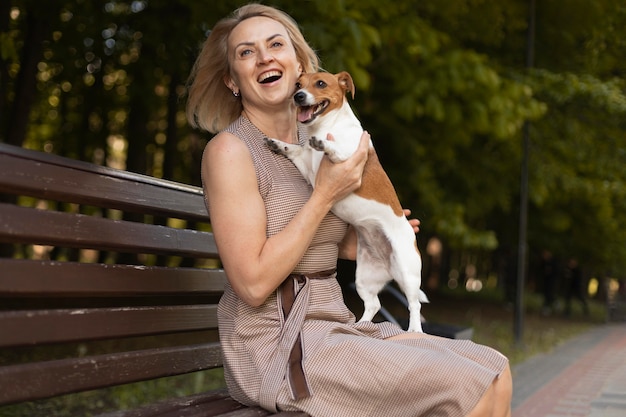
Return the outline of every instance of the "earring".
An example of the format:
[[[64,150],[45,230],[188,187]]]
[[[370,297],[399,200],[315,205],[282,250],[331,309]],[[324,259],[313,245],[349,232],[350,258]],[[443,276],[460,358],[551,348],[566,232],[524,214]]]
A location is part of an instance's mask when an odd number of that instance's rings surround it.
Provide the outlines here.
[[[240,93],[233,90],[232,92],[235,97],[239,97],[240,95]]]

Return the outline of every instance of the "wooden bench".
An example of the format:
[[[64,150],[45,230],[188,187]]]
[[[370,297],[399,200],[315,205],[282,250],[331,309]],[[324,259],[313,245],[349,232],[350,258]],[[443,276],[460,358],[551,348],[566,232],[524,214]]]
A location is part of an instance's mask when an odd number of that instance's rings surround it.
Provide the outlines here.
[[[217,332],[217,304],[226,279],[218,260],[218,255],[199,188],[6,145],[0,143],[0,409],[38,403],[43,400],[75,393],[218,368],[223,365]],[[106,416],[262,416],[272,414],[259,408],[248,408],[236,402],[222,388],[178,398],[174,396],[130,410],[103,410]],[[301,413],[280,413],[284,416],[305,416]]]
[[[226,278],[221,267],[200,188],[6,145],[0,143],[0,415],[5,407],[28,404],[37,409],[41,402],[70,394],[181,375],[202,373],[223,366],[217,330],[217,306]],[[107,417],[188,416],[263,416],[272,414],[259,408],[248,408],[236,402],[222,388],[180,397],[173,395],[161,401],[128,410],[105,410]],[[471,338],[471,329],[425,323],[426,332],[453,338]],[[396,320],[383,307],[382,315],[391,322]],[[306,416],[302,413],[279,413],[284,416]],[[393,293],[400,303],[403,295]]]

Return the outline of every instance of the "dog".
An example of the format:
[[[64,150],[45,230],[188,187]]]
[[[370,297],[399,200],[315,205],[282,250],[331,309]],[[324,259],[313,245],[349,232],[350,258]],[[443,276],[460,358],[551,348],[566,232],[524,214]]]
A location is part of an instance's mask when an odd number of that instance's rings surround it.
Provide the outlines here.
[[[356,276],[355,281],[357,292],[364,303],[364,312],[359,322],[372,320],[381,307],[378,295],[388,282],[395,280],[407,298],[410,314],[408,331],[422,332],[421,317],[421,303],[429,300],[420,288],[422,263],[414,231],[405,216],[393,185],[378,160],[371,141],[369,153],[364,170],[360,188],[335,204],[331,210],[340,218],[353,226],[357,234]],[[346,160],[355,152],[359,144],[363,129],[360,122],[350,107],[346,96],[349,91],[354,99],[355,88],[351,75],[344,71],[336,74],[321,72],[301,75],[296,85],[294,100],[298,110],[298,122],[306,126],[311,136],[309,142],[303,146],[287,143],[271,138],[264,139],[271,150],[290,159],[311,185],[315,185],[315,177],[324,153],[335,163]],[[333,141],[326,139],[329,132],[334,137]]]

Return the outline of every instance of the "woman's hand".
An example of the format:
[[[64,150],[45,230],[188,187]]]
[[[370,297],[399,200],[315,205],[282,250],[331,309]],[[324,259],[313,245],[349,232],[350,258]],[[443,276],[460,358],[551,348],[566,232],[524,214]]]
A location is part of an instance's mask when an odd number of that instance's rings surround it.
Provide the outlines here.
[[[407,217],[410,224],[412,226],[415,233],[419,233],[420,229],[419,227],[421,223],[419,219],[409,219],[410,213],[411,215],[411,211],[412,210],[404,208],[406,209],[403,209],[404,215]]]
[[[363,171],[368,155],[370,140],[370,135],[365,130],[361,136],[359,146],[351,157],[342,162],[334,163],[326,156],[322,159],[316,178],[314,193],[321,195],[329,205],[329,209],[337,202],[359,188],[361,185]],[[332,136],[328,138],[332,141]]]

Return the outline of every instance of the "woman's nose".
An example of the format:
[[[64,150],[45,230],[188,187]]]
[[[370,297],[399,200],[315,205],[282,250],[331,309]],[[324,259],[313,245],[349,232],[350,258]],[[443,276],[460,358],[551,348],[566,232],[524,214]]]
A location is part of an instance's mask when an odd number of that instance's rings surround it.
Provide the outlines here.
[[[265,63],[270,62],[273,60],[273,56],[272,53],[268,50],[264,49],[260,51],[259,55],[258,53],[259,60],[260,62]]]

